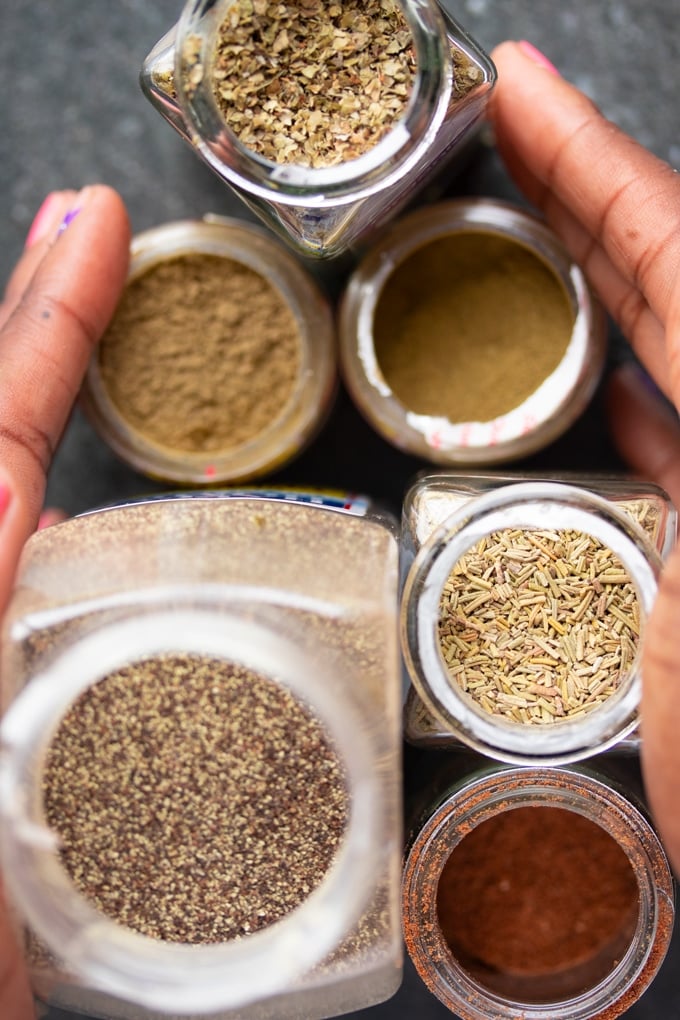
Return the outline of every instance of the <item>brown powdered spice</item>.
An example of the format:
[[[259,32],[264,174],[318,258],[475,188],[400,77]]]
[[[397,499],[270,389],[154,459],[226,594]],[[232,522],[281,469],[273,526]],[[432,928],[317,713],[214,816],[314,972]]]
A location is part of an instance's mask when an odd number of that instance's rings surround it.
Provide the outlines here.
[[[215,98],[226,124],[245,146],[272,162],[317,167],[328,166],[355,159],[376,144],[405,112],[415,75],[412,33],[397,1],[391,0],[233,0],[219,29],[211,72]],[[205,71],[196,63],[189,72],[189,84],[198,85]]]
[[[641,628],[638,595],[626,569],[616,555],[596,538],[576,530],[539,531],[530,529],[505,529],[483,538],[458,561],[442,590],[438,628],[440,647],[450,680],[487,712],[526,725],[548,725],[583,715],[600,705],[618,689],[635,658]]]
[[[442,872],[437,895],[438,917],[445,939],[460,964],[475,970],[481,966],[501,973],[531,977],[557,973],[590,961],[613,945],[632,938],[638,907],[638,888],[632,868],[624,851],[600,826],[577,813],[559,808],[536,806],[507,810],[478,825],[455,847]]]
[[[574,318],[566,292],[556,275],[532,252],[518,244],[495,235],[463,232],[433,240],[407,257],[389,277],[378,300],[373,325],[376,356],[384,378],[398,400],[416,414],[447,417],[451,422],[490,421],[517,408],[556,369],[565,352],[571,336]]]
[[[156,264],[128,284],[98,353],[101,376],[109,397],[127,424],[158,445],[192,453],[232,450],[251,441],[275,423],[293,397],[301,361],[301,336],[295,317],[281,294],[263,276],[236,260],[208,254],[183,254]]]
[[[323,725],[307,708],[274,680],[211,657],[172,654],[141,661],[109,675],[83,693],[61,721],[48,751],[43,781],[46,820],[61,838],[61,861],[77,887],[100,911],[127,927],[163,941],[212,944],[243,936],[276,922],[300,904],[325,877],[347,825],[348,797],[343,767]]]

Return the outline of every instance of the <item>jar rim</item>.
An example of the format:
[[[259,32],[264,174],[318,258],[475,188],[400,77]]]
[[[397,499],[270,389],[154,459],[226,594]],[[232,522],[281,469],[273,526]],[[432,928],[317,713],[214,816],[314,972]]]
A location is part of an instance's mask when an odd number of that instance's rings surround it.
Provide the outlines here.
[[[149,477],[186,484],[213,484],[245,481],[274,470],[300,454],[321,427],[333,401],[337,385],[337,356],[335,350],[335,329],[330,306],[318,283],[295,256],[261,227],[238,219],[210,214],[200,219],[171,221],[140,231],[131,239],[128,283],[167,260],[194,255],[212,255],[242,263],[275,288],[294,316],[299,334],[300,366],[294,388],[287,403],[265,429],[238,447],[204,453],[178,450],[158,444],[132,425],[111,400],[101,373],[96,349],[91,357],[79,399],[84,412],[96,431],[120,458]]]
[[[341,298],[339,320],[339,347],[341,371],[351,395],[371,425],[392,444],[442,466],[482,466],[506,463],[540,450],[571,426],[590,402],[604,369],[606,354],[606,320],[583,272],[548,225],[534,213],[503,199],[479,196],[449,199],[412,211],[390,225],[367,252],[352,273]],[[564,289],[574,317],[571,334],[563,358],[535,392],[513,410],[488,422],[452,422],[446,417],[416,413],[397,398],[384,377],[378,361],[373,334],[373,323],[380,296],[392,275],[404,261],[429,244],[461,235],[496,237],[530,253],[547,267]]]
[[[213,33],[229,0],[187,0],[178,23],[175,53],[175,87],[192,141],[207,162],[234,186],[262,199],[271,200],[273,196],[283,205],[326,206],[330,198],[338,204],[353,203],[398,178],[419,161],[430,142],[431,134],[437,130],[446,116],[453,88],[452,58],[442,15],[437,6],[423,0],[397,0],[409,24],[416,53],[416,71],[412,93],[405,114],[376,145],[356,159],[334,167],[320,168],[280,165],[258,156],[241,143],[226,126],[217,108],[207,75],[193,88],[193,95],[187,90],[183,66],[186,41],[198,38],[203,64],[209,63],[212,55],[209,51]],[[485,77],[491,74],[487,67]]]
[[[607,545],[622,561],[636,590],[641,612],[641,631],[655,601],[661,558],[639,525],[621,509],[603,497],[578,486],[556,482],[534,481],[509,484],[471,498],[444,520],[421,546],[408,572],[402,594],[400,619],[401,641],[406,668],[418,694],[438,723],[463,743],[497,760],[528,764],[566,763],[586,758],[616,744],[636,728],[642,683],[636,657],[620,689],[582,717],[541,727],[508,722],[478,707],[449,679],[439,647],[437,629],[440,595],[453,567],[472,546],[492,532],[509,526],[553,530],[564,528],[580,530]]]
[[[351,707],[332,693],[332,684],[319,683],[319,668],[306,672],[304,655],[285,639],[235,616],[196,608],[153,609],[154,592],[149,593],[150,611],[130,620],[108,624],[68,649],[31,681],[10,705],[0,726],[2,753],[0,760],[0,850],[16,901],[35,932],[74,972],[84,975],[98,988],[157,1009],[186,1013],[237,1007],[279,991],[329,953],[366,906],[370,895],[373,865],[368,850],[379,829],[377,788],[367,741]],[[315,711],[330,734],[345,769],[351,807],[346,832],[336,856],[320,885],[293,911],[274,924],[241,940],[200,947],[160,942],[126,928],[101,914],[72,885],[57,858],[57,837],[32,815],[38,810],[28,791],[31,779],[44,756],[61,717],[80,692],[115,669],[145,657],[179,650],[188,654],[208,654],[236,662],[281,682]],[[237,599],[240,591],[231,586],[228,594]],[[44,881],[33,880],[39,871]]]

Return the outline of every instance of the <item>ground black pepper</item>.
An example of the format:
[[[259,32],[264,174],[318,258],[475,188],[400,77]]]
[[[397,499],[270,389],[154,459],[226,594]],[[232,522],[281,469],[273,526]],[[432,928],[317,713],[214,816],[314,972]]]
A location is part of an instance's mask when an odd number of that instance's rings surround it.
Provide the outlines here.
[[[323,879],[341,842],[348,816],[348,794],[342,765],[321,721],[276,681],[211,657],[174,654],[142,660],[107,676],[81,694],[60,723],[48,752],[42,784],[47,822],[60,834],[62,863],[78,888],[100,911],[128,927],[165,942],[210,943],[231,940],[270,925],[300,904]]]
[[[409,410],[422,415],[443,416],[455,424],[470,421],[489,422],[516,409],[557,368],[567,348],[573,329],[573,315],[564,286],[550,267],[527,247],[492,233],[465,231],[436,238],[414,251],[397,266],[384,285],[375,308],[373,328],[376,355],[383,377],[397,399]]]

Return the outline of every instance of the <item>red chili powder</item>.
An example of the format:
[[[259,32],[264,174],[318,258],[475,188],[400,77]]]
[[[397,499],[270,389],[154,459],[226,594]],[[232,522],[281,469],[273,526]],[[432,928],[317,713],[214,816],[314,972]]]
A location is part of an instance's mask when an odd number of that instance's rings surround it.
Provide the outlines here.
[[[478,825],[455,847],[444,868],[438,887],[437,908],[443,935],[460,965],[477,968],[481,965],[501,973],[529,977],[561,972],[594,958],[623,935],[631,936],[638,909],[638,888],[632,867],[618,843],[596,823],[566,809],[541,806],[510,809]]]

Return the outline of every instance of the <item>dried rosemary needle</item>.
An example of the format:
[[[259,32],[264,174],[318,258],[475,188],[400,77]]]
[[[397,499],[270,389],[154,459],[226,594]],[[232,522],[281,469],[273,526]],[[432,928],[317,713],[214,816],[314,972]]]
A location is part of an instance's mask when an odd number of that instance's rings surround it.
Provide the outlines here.
[[[638,596],[627,572],[615,553],[590,535],[574,530],[544,531],[525,529],[505,529],[488,535],[462,557],[449,576],[441,595],[438,631],[441,652],[451,680],[482,709],[516,723],[548,725],[582,715],[599,706],[618,689],[634,659],[639,638],[640,618]]]

